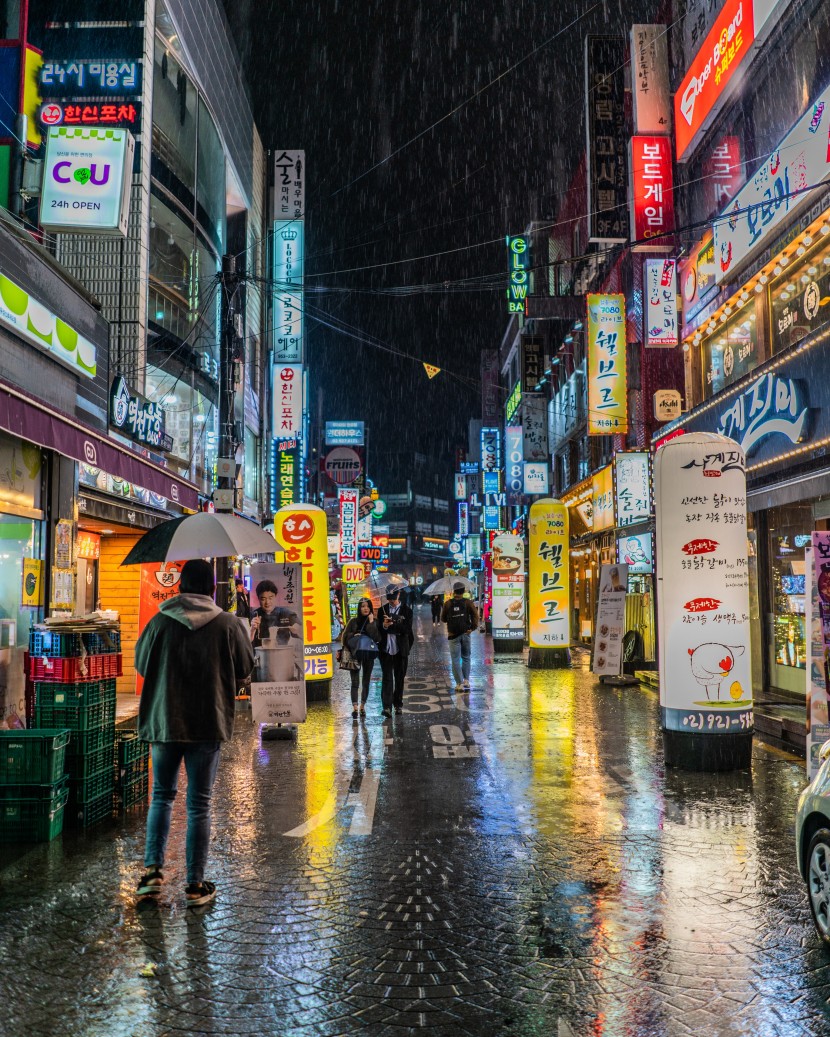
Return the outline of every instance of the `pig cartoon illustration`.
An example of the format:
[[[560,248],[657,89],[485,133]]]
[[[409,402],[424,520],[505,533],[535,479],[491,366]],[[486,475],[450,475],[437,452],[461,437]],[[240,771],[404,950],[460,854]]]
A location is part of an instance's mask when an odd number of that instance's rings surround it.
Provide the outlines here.
[[[745,650],[743,646],[731,647],[718,643],[704,643],[693,649],[688,649],[692,674],[697,681],[705,688],[708,700],[720,700],[720,687],[724,679],[730,675],[734,667],[736,658],[742,655]]]

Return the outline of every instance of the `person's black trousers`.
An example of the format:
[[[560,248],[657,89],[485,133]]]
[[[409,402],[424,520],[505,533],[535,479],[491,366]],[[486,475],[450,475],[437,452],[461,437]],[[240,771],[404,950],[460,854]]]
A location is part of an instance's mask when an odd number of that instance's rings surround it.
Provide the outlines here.
[[[399,653],[392,655],[382,652],[379,656],[382,673],[382,686],[381,693],[383,709],[402,708],[402,702],[404,679],[407,668],[407,657]]]
[[[351,685],[351,703],[356,706],[358,702],[358,690],[360,678],[362,672],[362,704],[366,703],[369,694],[370,680],[374,662],[377,656],[376,652],[358,650],[356,656],[361,668],[350,671]]]

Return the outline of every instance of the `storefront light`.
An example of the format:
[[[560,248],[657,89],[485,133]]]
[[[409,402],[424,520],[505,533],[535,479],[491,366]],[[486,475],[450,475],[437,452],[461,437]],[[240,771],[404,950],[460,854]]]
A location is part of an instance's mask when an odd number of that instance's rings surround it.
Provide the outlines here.
[[[780,264],[776,264],[773,269],[773,273],[777,278],[782,272],[783,268]]]
[[[830,233],[830,223],[825,223],[820,229],[820,233],[824,236]]]
[[[823,260],[823,264],[826,265],[830,266],[830,255],[826,255]]]
[[[805,234],[802,240],[805,246],[810,246],[813,242],[813,237],[809,234]]]
[[[785,267],[789,261],[789,257],[783,252],[779,258],[779,263],[781,267]]]
[[[762,274],[759,279],[760,283],[763,285],[767,284],[769,279],[767,274]]]
[[[763,290],[763,284],[759,282],[760,283],[756,284],[755,289],[756,293],[760,294]]]
[[[804,245],[799,245],[796,251],[796,255],[799,257],[803,256],[806,252]]]
[[[818,271],[818,269],[815,265],[811,265],[808,269],[808,274],[812,276],[816,275]]]

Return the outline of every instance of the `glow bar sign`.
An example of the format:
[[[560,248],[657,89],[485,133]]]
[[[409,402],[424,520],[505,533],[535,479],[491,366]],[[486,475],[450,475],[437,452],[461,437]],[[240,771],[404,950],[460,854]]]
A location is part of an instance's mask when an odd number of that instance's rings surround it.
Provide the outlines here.
[[[627,412],[626,341],[625,299],[623,294],[588,294],[587,299],[588,339],[588,435],[624,434],[628,431]]]
[[[480,435],[481,461],[481,468],[483,472],[496,471],[501,468],[501,454],[500,431],[499,427],[482,427]]]
[[[526,313],[529,278],[530,256],[529,243],[526,237],[506,237],[509,260],[509,285],[507,290],[508,308],[508,313]]]
[[[457,509],[457,528],[459,537],[466,537],[470,533],[469,524],[469,506],[467,502],[458,502]]]
[[[358,490],[349,488],[338,489],[340,541],[338,555],[339,564],[355,562],[358,558],[357,517],[358,519]]]

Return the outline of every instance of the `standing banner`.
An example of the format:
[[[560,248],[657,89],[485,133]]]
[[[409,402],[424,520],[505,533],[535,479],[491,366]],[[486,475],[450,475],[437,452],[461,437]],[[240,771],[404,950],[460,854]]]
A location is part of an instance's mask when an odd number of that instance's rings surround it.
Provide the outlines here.
[[[570,643],[569,533],[568,509],[560,500],[545,497],[532,504],[529,510],[528,583],[528,607],[529,615],[528,632],[529,646],[538,648],[567,647]]]
[[[628,566],[624,564],[602,564],[600,573],[599,592],[591,671],[598,676],[620,676],[622,665],[622,642],[625,625],[625,608],[628,577]]]
[[[492,635],[494,639],[506,639],[523,640],[525,629],[525,550],[522,538],[513,534],[503,534],[493,537],[490,566],[492,574]]]
[[[819,751],[823,743],[830,738],[830,721],[828,705],[830,694],[828,686],[828,648],[830,644],[830,532],[812,532],[811,544],[805,550],[805,622],[809,648],[809,662],[806,673],[807,708],[806,713],[807,734],[806,757],[807,772],[810,780],[814,778],[820,766]]]
[[[306,717],[306,700],[304,676],[303,614],[302,601],[302,569],[301,565],[282,563],[264,563],[251,566],[252,631],[255,657],[255,668],[251,685],[252,720],[254,724],[288,724],[305,722]]]
[[[736,441],[710,433],[691,433],[667,441],[657,450],[654,465],[660,702],[664,730],[711,735],[751,733],[754,725],[751,671],[745,455]]]
[[[306,680],[329,680],[333,675],[333,666],[330,597],[325,511],[311,504],[294,504],[278,510],[274,520],[275,537],[285,548],[283,561],[302,565],[302,617]]]

